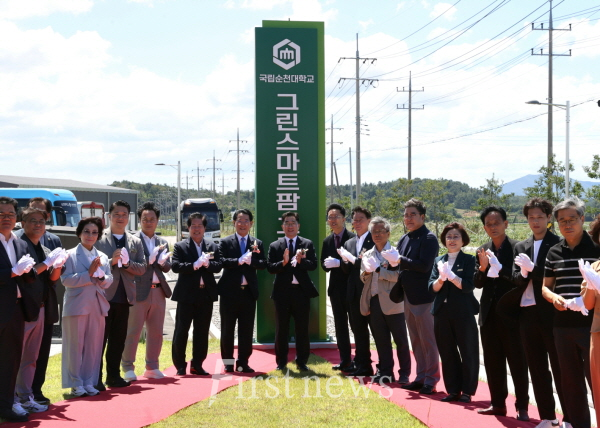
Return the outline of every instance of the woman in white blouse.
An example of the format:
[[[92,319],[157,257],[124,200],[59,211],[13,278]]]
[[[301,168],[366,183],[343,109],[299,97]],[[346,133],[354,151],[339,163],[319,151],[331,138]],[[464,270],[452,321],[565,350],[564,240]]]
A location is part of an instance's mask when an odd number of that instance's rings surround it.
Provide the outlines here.
[[[98,217],[89,217],[81,220],[77,226],[76,233],[81,242],[78,246],[68,251],[69,255],[61,279],[65,287],[62,328],[63,335],[62,350],[62,388],[71,388],[72,396],[96,395],[99,391],[93,387],[97,382],[100,365],[105,323],[104,318],[107,314],[109,307],[104,290],[110,286],[113,280],[108,257],[93,247],[102,232],[102,220]]]

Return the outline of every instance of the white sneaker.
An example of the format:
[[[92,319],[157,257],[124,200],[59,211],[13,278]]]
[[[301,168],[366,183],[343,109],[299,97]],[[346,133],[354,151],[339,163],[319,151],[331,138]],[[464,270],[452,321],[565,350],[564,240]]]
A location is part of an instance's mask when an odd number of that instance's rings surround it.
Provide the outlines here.
[[[537,424],[535,428],[546,428],[559,427],[560,424],[559,424],[558,420],[548,420],[544,419],[538,425]]]
[[[73,387],[71,390],[71,395],[72,395],[76,397],[81,397],[87,395],[87,393],[85,389],[81,386],[76,386],[78,387]]]
[[[14,403],[12,407],[12,411],[18,415],[22,416],[23,415],[28,415],[28,412],[22,407],[21,403],[17,403]]]
[[[159,369],[155,369],[153,370],[146,370],[143,375],[145,377],[149,379],[160,379],[165,377],[165,376]]]
[[[98,395],[100,391],[95,388],[91,385],[86,385],[88,386],[84,386],[83,388],[87,394],[87,395],[92,396]]]
[[[44,412],[48,410],[48,406],[47,405],[43,405],[36,402],[31,398],[29,398],[29,400],[25,402],[24,401],[21,405],[23,409],[30,413],[35,413]]]
[[[124,380],[131,382],[132,381],[136,381],[137,379],[137,378],[134,371],[132,370],[128,370],[130,371],[126,371],[124,375]]]

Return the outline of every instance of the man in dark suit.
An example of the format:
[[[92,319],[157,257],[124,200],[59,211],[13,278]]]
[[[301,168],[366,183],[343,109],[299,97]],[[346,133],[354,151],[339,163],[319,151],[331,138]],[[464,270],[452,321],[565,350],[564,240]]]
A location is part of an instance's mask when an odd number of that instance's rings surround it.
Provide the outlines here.
[[[105,319],[105,326],[103,348],[102,354],[106,351],[106,385],[110,387],[128,387],[131,383],[121,377],[120,365],[126,339],[130,305],[134,305],[136,300],[136,276],[143,275],[146,271],[147,266],[142,243],[140,239],[126,231],[126,227],[129,221],[130,205],[125,201],[120,200],[113,203],[109,209],[110,228],[96,241],[94,247],[108,256],[114,281],[104,293],[111,306]],[[95,389],[101,391],[106,390],[102,381],[102,363],[101,361],[98,383]]]
[[[16,200],[6,197],[0,197],[0,259],[0,350],[0,374],[0,418],[10,421],[19,422],[24,422],[28,420],[27,412],[18,414],[13,411],[16,381],[21,360],[24,332],[24,311],[21,290],[25,285],[23,275],[30,271],[34,263],[33,258],[26,263],[24,259],[28,249],[26,242],[16,237],[12,232],[16,222],[18,204]]]
[[[253,224],[253,215],[251,211],[246,209],[238,209],[233,216],[233,222],[236,232],[229,236],[222,239],[219,246],[219,251],[222,262],[223,272],[218,284],[220,299],[221,333],[221,359],[233,361],[234,355],[234,341],[236,321],[238,325],[238,356],[235,366],[235,371],[253,374],[254,370],[247,364],[252,353],[252,341],[257,299],[259,294],[256,270],[266,268],[266,260],[262,242],[249,234]],[[234,372],[234,364],[225,364],[225,372]]]
[[[476,270],[474,279],[475,287],[483,289],[480,302],[479,324],[487,379],[491,397],[491,406],[485,409],[479,409],[478,413],[486,415],[506,415],[507,411],[505,401],[508,394],[506,364],[508,363],[515,388],[517,419],[528,421],[528,381],[527,364],[519,335],[514,332],[519,328],[516,322],[512,322],[497,313],[498,302],[503,295],[514,288],[512,270],[516,241],[509,238],[506,234],[508,224],[505,209],[495,206],[489,206],[482,211],[480,218],[491,241],[478,248]]]
[[[346,211],[340,204],[331,204],[327,209],[327,221],[332,233],[324,239],[320,259],[321,265],[324,271],[329,273],[329,282],[328,295],[330,299],[333,314],[337,344],[340,355],[340,363],[333,366],[333,370],[342,370],[346,371],[353,368],[351,357],[351,347],[348,323],[349,313],[349,306],[347,300],[348,274],[341,269],[341,258],[337,250],[356,234],[347,230],[345,226]]]
[[[363,316],[360,310],[360,302],[364,284],[360,277],[362,254],[374,247],[374,243],[368,228],[371,217],[371,213],[368,209],[357,206],[352,211],[352,224],[356,234],[343,245],[343,250],[339,252],[343,260],[341,268],[348,276],[348,280],[346,300],[349,308],[350,323],[355,342],[355,355],[354,364],[347,373],[352,376],[372,376],[373,372],[370,347],[369,321],[367,316]]]
[[[177,302],[176,320],[172,348],[172,357],[173,363],[177,369],[177,375],[185,375],[187,366],[186,357],[186,349],[190,325],[194,322],[192,359],[190,366],[190,373],[196,375],[209,375],[202,366],[208,352],[208,338],[213,309],[213,302],[218,301],[218,291],[214,274],[221,270],[222,265],[218,248],[215,243],[204,240],[204,236],[208,218],[202,213],[192,213],[188,218],[187,223],[190,234],[189,238],[175,244],[172,260],[172,272],[179,274],[172,296],[172,300]]]
[[[134,235],[141,240],[147,267],[143,275],[136,277],[136,303],[130,308],[126,339],[121,362],[125,381],[134,381],[138,379],[135,373],[135,363],[137,348],[143,327],[146,326],[146,341],[145,370],[143,376],[150,379],[159,379],[165,376],[159,369],[159,358],[163,342],[163,329],[167,298],[171,297],[171,289],[164,275],[172,268],[167,240],[155,234],[160,216],[160,211],[153,202],[147,202],[138,208],[137,213],[142,229]]]
[[[35,401],[41,404],[49,404],[50,400],[42,394],[42,387],[45,381],[47,367],[50,354],[54,324],[58,321],[60,316],[56,292],[56,288],[62,285],[59,279],[48,291],[47,301],[45,303],[45,320],[43,330],[43,334],[38,357],[36,363],[36,367],[32,385],[33,396]],[[41,245],[47,248],[51,251],[62,246],[62,242],[58,236],[49,232],[46,230],[40,240]],[[47,211],[49,217],[52,215],[52,203],[46,198],[36,197],[29,200],[27,207]],[[20,229],[14,233],[18,237],[22,237],[24,233],[24,229]]]
[[[523,211],[533,235],[525,240],[517,243],[514,248],[515,262],[512,275],[516,287],[505,294],[499,301],[497,312],[518,321],[521,339],[529,369],[540,420],[545,421],[547,426],[551,424],[558,425],[555,410],[555,402],[553,392],[553,375],[562,410],[565,409],[561,382],[559,362],[552,329],[554,312],[553,305],[542,297],[542,290],[546,257],[551,247],[561,240],[547,228],[551,223],[553,205],[549,201],[539,198],[533,198],[524,205]]]
[[[301,372],[309,370],[306,364],[310,355],[309,326],[310,298],[318,297],[318,292],[307,272],[317,269],[317,260],[312,241],[298,236],[300,226],[299,215],[295,212],[285,212],[282,216],[282,226],[285,236],[270,244],[267,262],[267,268],[270,273],[275,274],[274,286],[271,296],[275,304],[276,327],[275,340],[275,349],[277,366],[277,370],[285,370],[288,362],[290,317],[294,317],[296,346],[296,365]]]

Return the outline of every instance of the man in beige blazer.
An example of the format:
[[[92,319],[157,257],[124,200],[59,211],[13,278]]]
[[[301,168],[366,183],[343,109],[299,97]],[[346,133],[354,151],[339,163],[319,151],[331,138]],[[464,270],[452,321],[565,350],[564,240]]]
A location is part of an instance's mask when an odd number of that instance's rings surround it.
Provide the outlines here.
[[[106,385],[110,387],[122,387],[129,386],[129,382],[124,380],[120,374],[120,363],[125,344],[130,306],[135,304],[136,296],[136,277],[144,274],[147,266],[141,240],[129,233],[125,229],[129,221],[130,207],[126,201],[120,200],[112,204],[109,209],[110,229],[106,230],[101,238],[96,242],[95,247],[108,256],[114,281],[106,291],[106,297],[110,305],[105,326],[103,349],[102,354],[106,348]],[[96,388],[101,391],[106,389],[102,383],[102,362]]]

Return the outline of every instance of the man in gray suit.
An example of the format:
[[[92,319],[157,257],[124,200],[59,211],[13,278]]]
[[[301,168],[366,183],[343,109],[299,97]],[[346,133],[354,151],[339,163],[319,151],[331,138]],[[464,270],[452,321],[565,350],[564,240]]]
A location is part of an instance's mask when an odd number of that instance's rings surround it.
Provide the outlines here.
[[[121,387],[130,386],[129,382],[123,379],[120,374],[120,364],[125,344],[130,306],[134,304],[136,299],[136,277],[145,274],[147,265],[144,254],[142,241],[137,237],[130,234],[125,230],[128,223],[130,211],[130,205],[125,201],[120,200],[112,204],[109,209],[110,229],[105,231],[102,237],[96,242],[95,247],[108,256],[114,281],[105,293],[110,306],[105,322],[105,329],[102,355],[106,351],[106,385],[110,387]],[[102,362],[96,388],[100,391],[105,390],[102,380]]]
[[[144,323],[146,327],[146,369],[143,376],[152,379],[158,379],[165,376],[159,369],[159,358],[163,341],[163,329],[166,305],[166,298],[170,297],[172,293],[164,274],[171,269],[171,260],[167,241],[155,234],[160,215],[160,211],[153,202],[145,202],[137,211],[142,230],[135,234],[142,242],[147,268],[143,275],[136,277],[136,304],[130,308],[126,340],[121,362],[125,381],[137,381],[134,364],[138,344]]]

